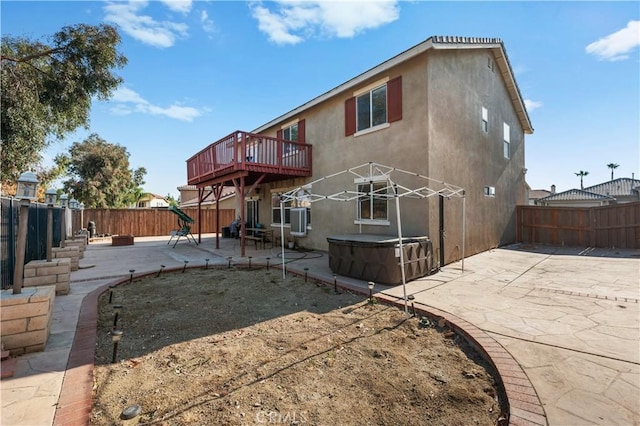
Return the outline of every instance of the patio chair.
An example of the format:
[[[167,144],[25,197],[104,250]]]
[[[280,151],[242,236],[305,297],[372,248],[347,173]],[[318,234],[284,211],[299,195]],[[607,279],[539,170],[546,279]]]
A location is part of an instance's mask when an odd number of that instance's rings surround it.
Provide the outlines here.
[[[181,237],[186,237],[187,241],[191,241],[197,245],[199,244],[191,232],[191,224],[195,222],[195,221],[180,209],[174,206],[170,206],[167,210],[171,211],[178,216],[177,223],[178,221],[178,229],[171,231],[171,235],[170,239],[167,244],[170,244],[173,239],[176,238],[173,248],[177,245],[177,243]]]

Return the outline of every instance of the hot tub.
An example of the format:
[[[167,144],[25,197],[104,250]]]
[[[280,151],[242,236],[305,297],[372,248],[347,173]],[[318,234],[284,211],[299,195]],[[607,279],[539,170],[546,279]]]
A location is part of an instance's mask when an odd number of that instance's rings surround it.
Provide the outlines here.
[[[359,279],[389,285],[402,284],[402,277],[400,265],[399,237],[368,234],[348,234],[328,237],[329,249],[329,266],[334,273]],[[402,237],[405,268],[405,278],[407,282],[414,279],[428,275],[432,268],[432,245],[429,237]]]

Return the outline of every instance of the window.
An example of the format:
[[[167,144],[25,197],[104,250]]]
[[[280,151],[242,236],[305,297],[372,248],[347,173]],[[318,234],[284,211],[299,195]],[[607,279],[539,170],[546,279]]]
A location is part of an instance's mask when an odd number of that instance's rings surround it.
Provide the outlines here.
[[[482,119],[482,129],[485,133],[488,132],[488,110],[484,107],[482,107],[481,117]]]
[[[297,122],[287,127],[282,129],[282,139],[290,141],[298,141],[298,124]],[[284,143],[283,148],[283,155],[286,155],[294,153],[298,150],[295,144]]]
[[[387,107],[386,103],[387,93],[387,89],[386,84],[357,97],[356,99],[357,117],[357,132],[383,124],[387,122]]]
[[[353,135],[358,132],[362,132],[369,129],[382,128],[391,123],[402,119],[402,78],[399,76],[391,80],[383,79],[378,81],[370,85],[355,91],[353,96],[345,101],[345,136]]]
[[[508,124],[504,123],[503,126],[503,150],[504,158],[509,159],[510,157],[510,128]]]
[[[370,182],[370,183],[357,184],[357,190],[360,194],[357,205],[357,220],[366,221],[388,221],[386,190],[387,186],[387,182]]]
[[[484,189],[484,195],[490,197],[495,197],[495,187],[491,186],[485,186]]]
[[[307,225],[311,225],[311,214],[310,191],[301,189],[296,200],[285,201],[283,204],[284,222],[285,225],[290,225],[291,212],[291,208],[302,207],[306,207],[307,211]],[[272,193],[272,224],[281,224],[280,195],[280,193]]]

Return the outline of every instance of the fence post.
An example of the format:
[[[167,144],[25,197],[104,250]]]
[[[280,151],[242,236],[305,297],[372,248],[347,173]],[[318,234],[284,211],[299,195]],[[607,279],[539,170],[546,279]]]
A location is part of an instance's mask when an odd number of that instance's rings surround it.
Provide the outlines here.
[[[13,294],[21,294],[21,292],[23,281],[24,261],[25,257],[27,232],[28,228],[29,208],[30,200],[23,200],[20,202],[19,215],[19,225],[18,232],[17,251],[15,261],[14,275],[13,290]]]
[[[593,208],[589,208],[589,231],[590,235],[589,236],[589,246],[592,247],[598,247],[597,243],[597,234],[596,230],[597,228],[596,219],[595,208],[591,207]]]

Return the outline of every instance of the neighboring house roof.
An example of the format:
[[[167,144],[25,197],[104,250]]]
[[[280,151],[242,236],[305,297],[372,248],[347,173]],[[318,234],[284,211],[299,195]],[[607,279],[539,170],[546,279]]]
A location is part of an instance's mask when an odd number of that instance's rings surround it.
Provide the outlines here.
[[[285,120],[293,118],[302,112],[360,84],[368,79],[397,65],[413,58],[431,49],[489,49],[493,52],[495,61],[502,76],[524,133],[533,134],[533,128],[522,97],[514,77],[514,73],[511,66],[502,40],[498,38],[491,38],[444,36],[433,36],[403,52],[336,87],[300,106],[255,129],[252,133],[259,133]]]
[[[532,199],[539,199],[552,195],[551,191],[542,189],[540,190],[530,190],[529,193],[529,198]]]
[[[541,198],[537,200],[537,203],[543,202],[554,201],[592,201],[590,200],[602,201],[606,200],[615,201],[614,197],[609,196],[583,190],[577,189],[572,189],[565,191]]]
[[[585,188],[585,191],[603,195],[608,195],[612,197],[637,196],[640,180],[628,178],[619,178],[607,182]]]

